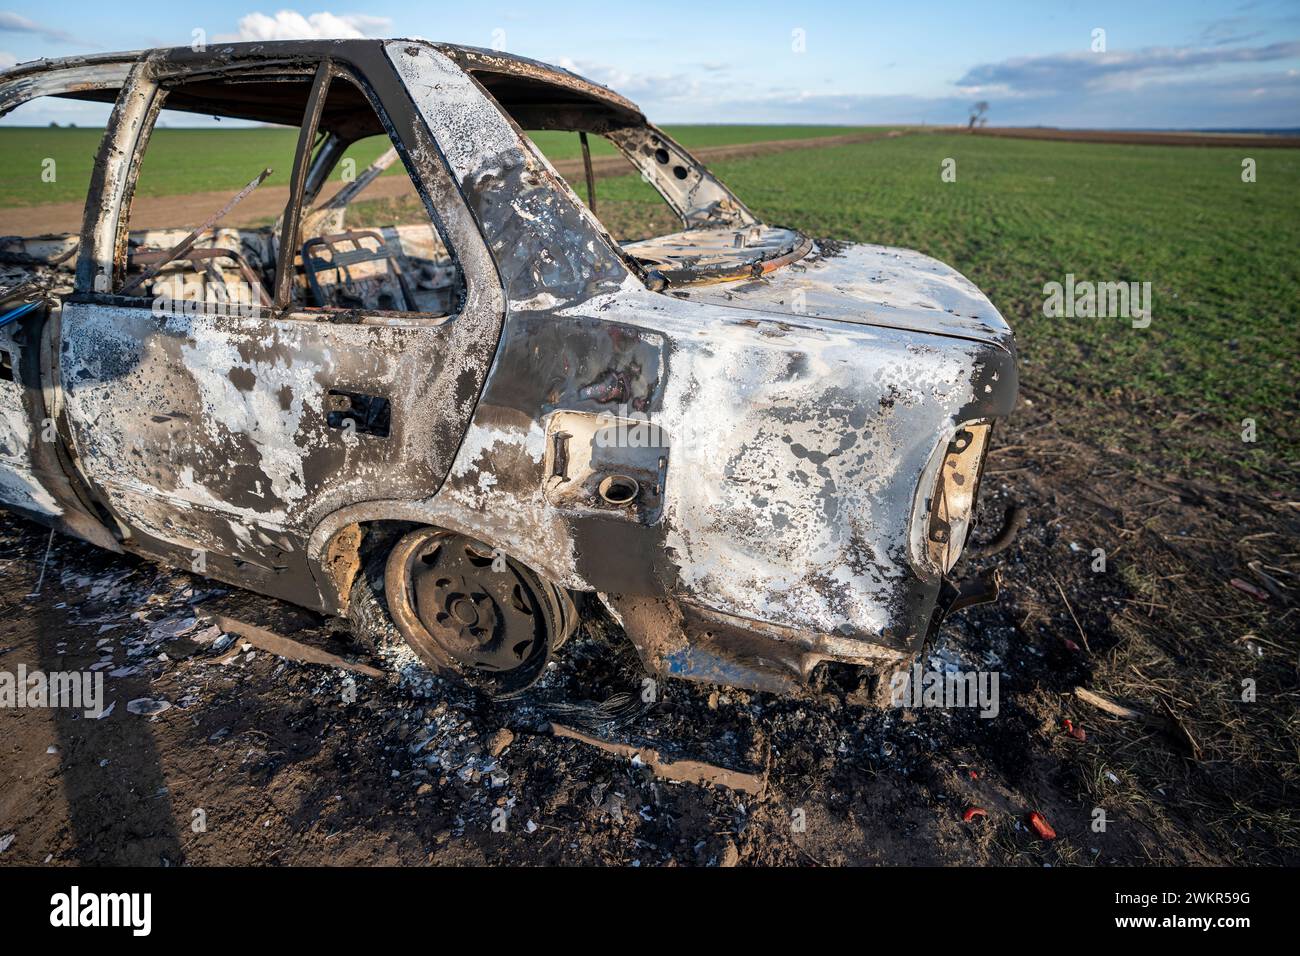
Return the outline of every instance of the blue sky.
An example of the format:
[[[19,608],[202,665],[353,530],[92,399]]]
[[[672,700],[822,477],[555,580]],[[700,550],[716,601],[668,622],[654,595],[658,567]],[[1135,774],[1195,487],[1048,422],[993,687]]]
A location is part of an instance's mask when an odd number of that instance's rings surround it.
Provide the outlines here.
[[[566,66],[629,95],[657,122],[963,123],[970,103],[987,99],[992,125],[1053,125],[1075,127],[1300,127],[1300,0],[1283,0],[971,3],[909,2],[802,3],[776,2],[649,4],[569,0],[542,13],[536,3],[430,0],[337,6],[313,1],[298,6],[258,3],[187,4],[134,0],[130,4],[61,0],[58,4],[21,2],[0,6],[0,67],[36,57],[190,44],[194,29],[203,29],[210,41],[308,36],[414,36],[500,48]],[[100,115],[93,106],[63,103],[57,116],[43,102],[15,113],[9,122],[92,121]],[[1096,30],[1104,30],[1104,50],[1097,50]]]

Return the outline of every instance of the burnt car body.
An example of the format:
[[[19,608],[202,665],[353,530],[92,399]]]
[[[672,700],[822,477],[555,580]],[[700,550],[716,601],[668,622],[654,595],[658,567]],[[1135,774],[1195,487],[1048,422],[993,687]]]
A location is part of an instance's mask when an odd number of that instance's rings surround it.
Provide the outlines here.
[[[1011,411],[1018,386],[1012,333],[990,301],[951,267],[909,250],[819,241],[762,222],[690,155],[617,94],[558,68],[491,51],[411,40],[258,43],[36,62],[0,74],[0,114],[38,95],[115,103],[95,166],[81,234],[0,239],[0,343],[13,374],[0,384],[0,499],[13,509],[110,549],[136,553],[366,625],[380,608],[429,665],[509,694],[528,685],[573,624],[572,594],[598,594],[622,624],[650,672],[766,690],[792,690],[824,660],[892,669],[913,658],[946,609],[946,578],[966,541],[990,423]],[[161,310],[143,282],[186,232],[130,233],[127,222],[139,166],[158,112],[163,107],[302,126],[285,213],[273,229],[206,231],[196,245],[256,280],[260,310]],[[303,235],[311,205],[351,141],[386,133],[432,220],[422,236],[379,230],[385,268],[423,279],[338,306],[310,281],[317,256],[366,260],[334,235]],[[564,130],[606,137],[681,218],[681,232],[620,246],[521,130]]]

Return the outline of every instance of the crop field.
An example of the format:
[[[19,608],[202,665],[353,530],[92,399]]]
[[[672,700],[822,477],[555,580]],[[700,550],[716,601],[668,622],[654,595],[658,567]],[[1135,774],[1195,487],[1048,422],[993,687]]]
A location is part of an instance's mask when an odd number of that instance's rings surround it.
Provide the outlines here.
[[[138,187],[138,196],[160,196],[219,190],[237,190],[268,164],[274,171],[265,184],[287,186],[298,130],[278,127],[249,128],[160,128],[153,135]],[[87,128],[37,128],[0,126],[0,208],[70,201],[83,197],[103,130]],[[837,135],[865,130],[861,127],[817,126],[686,126],[666,126],[666,131],[688,148]],[[581,154],[576,134],[540,132],[534,138],[552,160],[579,158]],[[362,168],[375,159],[388,145],[378,136],[358,142],[348,154]],[[592,137],[589,144],[594,155],[614,155],[616,151],[600,137]],[[55,160],[58,177],[51,183],[41,179],[42,163],[47,158]],[[385,175],[399,174],[400,169],[389,169]]]
[[[718,787],[666,786],[626,761],[540,732],[536,713],[453,689],[414,703],[394,685],[368,681],[362,703],[337,705],[338,675],[264,654],[214,660],[193,646],[115,695],[190,701],[149,725],[117,719],[50,730],[27,716],[11,747],[39,757],[52,742],[113,761],[104,773],[88,757],[65,797],[54,773],[0,781],[0,807],[43,807],[43,815],[14,810],[17,860],[234,863],[857,863],[1077,865],[1300,863],[1300,694],[1296,682],[1296,584],[1300,577],[1300,331],[1300,150],[1040,141],[914,129],[886,138],[720,159],[708,165],[761,219],[818,237],[914,248],[955,266],[989,296],[1014,329],[1020,354],[1021,404],[993,437],[968,573],[1002,568],[1000,600],[953,615],[926,654],[972,668],[995,665],[1004,675],[1000,719],[926,709],[900,716],[864,705],[855,688],[827,675],[805,701],[670,681],[654,730],[691,728],[749,743],[768,754],[769,789],[761,800]],[[325,622],[281,604],[56,537],[19,518],[0,516],[2,646],[44,659],[65,653],[60,635],[126,616],[139,605],[186,615],[210,608],[356,654]],[[267,188],[285,186],[291,131],[160,130],[140,183],[145,197],[235,190],[265,155],[284,156]],[[95,150],[93,130],[0,130],[0,209],[74,202]],[[596,608],[564,652],[558,675],[583,674],[582,700],[605,700],[628,685],[630,651],[616,624]],[[1150,283],[1150,319],[1046,316],[1047,285],[1072,281]],[[618,238],[676,229],[638,176],[599,178],[597,211]],[[869,132],[861,127],[685,126],[668,129],[685,146],[698,149]],[[421,206],[397,194],[354,203],[348,224],[370,225],[424,214]],[[537,826],[505,838],[490,831],[491,804],[508,794],[516,815]],[[138,793],[158,791],[177,808],[171,831],[139,808]],[[579,157],[576,136],[544,133],[537,142],[556,164]],[[442,763],[429,775],[411,756],[433,727],[450,729],[432,745]],[[998,525],[1015,511],[1024,517],[1018,538],[991,555]],[[1038,841],[1023,823],[1030,809],[1050,818],[1059,839]],[[205,806],[214,825],[202,836],[185,832],[186,807]],[[57,157],[59,181],[42,184],[32,157]],[[378,140],[356,147],[359,166],[380,152]],[[987,821],[962,821],[965,806],[987,808]],[[1099,711],[1079,689],[1124,706]],[[77,810],[75,794],[96,793],[95,808]],[[787,825],[796,810],[809,821],[806,834]],[[1244,158],[1256,161],[1255,182],[1242,181]],[[586,183],[565,167],[579,197]],[[1113,825],[1096,829],[1098,807]]]
[[[1080,144],[993,139],[954,134],[916,134],[869,143],[718,162],[713,170],[762,218],[818,236],[915,248],[955,266],[985,292],[1011,322],[1021,351],[1023,380],[1090,406],[1098,441],[1122,438],[1127,420],[1183,463],[1203,474],[1215,474],[1230,458],[1267,485],[1282,477],[1281,462],[1300,462],[1296,362],[1300,347],[1300,150],[1260,150],[1258,181],[1243,184],[1239,149]],[[1068,273],[1078,281],[1151,282],[1152,317],[1142,329],[1123,318],[1049,318],[1043,315],[1046,282],[1065,282]],[[635,176],[599,183],[600,198],[652,205]],[[1242,445],[1241,418],[1256,418],[1259,441]],[[941,182],[941,164],[955,158],[956,182]]]
[[[1239,466],[1244,479],[1269,487],[1285,486],[1300,455],[1300,394],[1295,385],[1300,296],[1300,150],[1261,150],[1258,182],[1242,183],[1240,151],[1220,148],[1107,145],[982,138],[959,134],[917,133],[867,143],[800,150],[717,162],[710,167],[765,221],[791,226],[813,236],[918,249],[957,268],[985,292],[1012,323],[1021,352],[1022,379],[1089,407],[1089,437],[1130,443],[1203,478]],[[1044,313],[1046,283],[1065,283],[1068,273],[1077,281],[1150,283],[1151,321],[1139,328],[1128,318],[1047,317]],[[676,228],[657,194],[633,174],[599,181],[597,191],[600,215],[618,238],[638,238]],[[356,213],[370,223],[419,213],[413,206],[361,202]],[[537,140],[554,162],[574,157],[563,149],[575,137]],[[1257,441],[1243,444],[1239,433],[1242,419],[1255,419]],[[955,159],[956,181],[940,180],[944,160]],[[581,197],[586,187],[578,176],[570,184]]]

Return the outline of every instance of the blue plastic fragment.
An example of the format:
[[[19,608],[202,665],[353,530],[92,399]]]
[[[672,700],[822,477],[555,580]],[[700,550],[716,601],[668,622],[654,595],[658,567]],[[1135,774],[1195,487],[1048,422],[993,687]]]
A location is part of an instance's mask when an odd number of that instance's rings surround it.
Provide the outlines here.
[[[0,327],[4,327],[14,321],[37,308],[43,304],[43,300],[37,300],[37,301],[26,303],[15,308],[7,312],[0,316]]]

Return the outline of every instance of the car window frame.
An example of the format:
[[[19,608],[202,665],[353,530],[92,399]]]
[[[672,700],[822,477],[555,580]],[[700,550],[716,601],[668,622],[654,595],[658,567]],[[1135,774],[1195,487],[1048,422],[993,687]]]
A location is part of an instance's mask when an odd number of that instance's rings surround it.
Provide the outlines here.
[[[151,308],[151,298],[118,294],[125,273],[130,209],[143,159],[159,112],[164,108],[167,88],[211,73],[244,70],[266,75],[311,77],[314,84],[326,62],[331,79],[340,76],[358,87],[377,116],[422,201],[431,224],[458,267],[462,281],[459,308],[448,316],[406,311],[352,310],[294,304],[268,310],[263,320],[326,322],[336,315],[356,314],[361,323],[421,327],[445,325],[472,308],[504,313],[504,288],[480,229],[439,150],[433,150],[434,162],[415,162],[410,152],[422,133],[432,139],[412,103],[410,126],[420,124],[421,130],[403,129],[385,106],[385,94],[358,61],[323,54],[312,63],[277,56],[242,55],[234,63],[227,59],[172,61],[176,51],[154,51],[135,61],[127,72],[102,137],[87,197],[73,299],[101,304],[137,308]],[[303,142],[309,143],[301,185],[305,187],[311,163],[315,121],[308,137],[312,109],[323,106],[323,96],[317,104],[309,97],[295,155],[295,168]],[[281,216],[286,226],[293,219],[295,236],[302,212],[302,196],[296,196],[292,189]],[[394,70],[392,76],[381,78],[391,99],[393,84],[403,85]],[[392,66],[381,58],[369,66],[379,69]],[[279,252],[275,287],[280,285]]]
[[[450,237],[443,217],[423,194],[419,171],[411,161],[405,145],[396,131],[379,95],[354,68],[331,58],[325,58],[318,67],[300,131],[291,178],[290,197],[283,212],[273,301],[276,312],[319,317],[355,313],[387,320],[416,321],[422,324],[440,324],[454,320],[464,309],[469,299],[470,274]],[[331,306],[296,306],[283,294],[281,276],[301,252],[302,237],[299,232],[308,203],[318,200],[318,195],[307,195],[307,188],[312,182],[312,172],[319,158],[315,150],[320,117],[334,82],[350,82],[362,93],[382,126],[390,146],[395,147],[408,179],[421,197],[429,223],[459,270],[462,287],[459,307],[451,314],[436,316],[412,310],[350,309]],[[322,177],[319,187],[323,188],[349,143]]]

